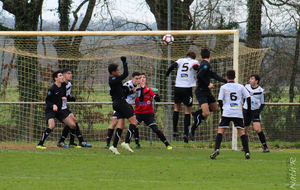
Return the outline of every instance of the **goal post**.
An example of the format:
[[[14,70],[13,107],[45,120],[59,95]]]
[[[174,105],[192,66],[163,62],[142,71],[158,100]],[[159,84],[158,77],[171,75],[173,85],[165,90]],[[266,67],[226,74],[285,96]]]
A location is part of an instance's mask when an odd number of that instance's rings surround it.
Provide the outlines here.
[[[51,75],[53,71],[67,67],[73,71],[73,85],[71,94],[76,97],[78,102],[92,102],[83,104],[79,103],[70,104],[70,108],[78,118],[80,126],[86,139],[90,141],[105,141],[107,129],[111,122],[112,110],[109,93],[107,67],[109,63],[120,63],[120,56],[126,56],[128,61],[129,76],[134,71],[146,72],[147,76],[147,86],[157,88],[163,102],[155,104],[156,118],[159,127],[171,141],[182,141],[182,137],[172,138],[172,119],[174,97],[173,92],[176,71],[172,71],[170,79],[164,75],[170,62],[186,57],[187,51],[194,51],[197,55],[196,59],[201,60],[200,52],[203,47],[211,50],[212,54],[211,64],[213,69],[218,75],[225,77],[225,71],[230,68],[236,69],[236,81],[242,84],[246,84],[249,75],[258,71],[266,49],[259,49],[247,48],[239,43],[239,30],[171,30],[169,31],[29,31],[0,31],[0,38],[0,69],[1,82],[0,87],[0,102],[40,102],[44,101],[48,89],[52,83]],[[6,127],[4,132],[0,130],[0,140],[9,136],[16,140],[40,139],[41,131],[46,127],[42,104],[22,103],[22,104],[0,105],[0,112],[6,119],[2,125]],[[195,135],[196,141],[213,142],[215,137],[220,116],[220,112],[215,112],[198,127]],[[234,127],[231,134],[229,130],[230,138],[226,137],[224,141],[232,142],[232,149],[236,150],[238,145],[236,132]],[[175,41],[170,45],[165,45],[162,41],[162,37],[166,34],[173,34]],[[150,136],[148,127],[141,126],[141,140],[148,141]],[[211,81],[215,87],[212,91],[213,95],[217,97],[221,83],[215,80]],[[183,109],[179,118],[178,128],[183,134]],[[193,110],[199,109],[196,98],[194,98]],[[53,140],[59,137],[59,130],[53,134]],[[153,141],[159,141],[155,134],[153,134]],[[130,76],[123,81],[130,80]],[[13,95],[9,89],[13,89]],[[27,126],[31,126],[30,130]]]

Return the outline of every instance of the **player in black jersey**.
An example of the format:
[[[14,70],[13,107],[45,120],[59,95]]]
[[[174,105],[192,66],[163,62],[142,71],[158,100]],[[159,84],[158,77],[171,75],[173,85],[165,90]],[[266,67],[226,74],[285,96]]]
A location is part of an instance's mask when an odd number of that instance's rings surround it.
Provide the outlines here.
[[[67,99],[66,96],[66,83],[64,82],[64,78],[62,73],[60,70],[53,73],[52,76],[54,83],[48,90],[48,93],[46,99],[46,107],[45,111],[46,117],[46,121],[48,125],[48,127],[43,134],[42,138],[38,144],[36,148],[39,149],[47,149],[43,145],[46,139],[55,127],[55,123],[54,118],[55,118],[69,126],[71,131],[75,133],[76,125],[74,121],[63,111],[61,110],[62,106],[62,101]]]
[[[196,128],[200,125],[201,121],[208,117],[210,111],[216,111],[218,110],[218,106],[216,100],[213,96],[210,89],[214,88],[213,84],[209,81],[213,78],[221,82],[226,83],[227,83],[227,80],[222,78],[214,72],[213,72],[211,67],[210,65],[210,61],[211,55],[209,50],[207,49],[202,49],[201,52],[201,56],[203,60],[200,64],[200,66],[197,73],[198,85],[195,92],[196,97],[201,108],[200,110],[193,112],[192,113],[194,121],[194,123],[190,130],[189,134],[192,141],[194,140],[194,135]]]
[[[127,134],[125,140],[126,141],[121,144],[122,147],[131,152],[135,152],[129,147],[130,140],[135,129],[137,125],[137,121],[133,111],[131,107],[126,101],[127,94],[126,94],[125,90],[126,88],[128,92],[128,87],[124,87],[122,83],[122,80],[126,78],[128,75],[128,69],[126,61],[126,57],[121,57],[121,60],[123,64],[123,68],[124,70],[122,75],[120,75],[120,70],[118,69],[118,65],[113,63],[108,66],[108,70],[110,75],[109,78],[110,94],[112,98],[113,106],[113,110],[114,110],[121,116],[118,118],[127,118],[130,123]],[[117,149],[117,145],[119,140],[120,139],[115,137],[113,145],[109,148],[114,154],[120,154]],[[122,131],[121,129],[117,128],[115,135],[121,135]]]

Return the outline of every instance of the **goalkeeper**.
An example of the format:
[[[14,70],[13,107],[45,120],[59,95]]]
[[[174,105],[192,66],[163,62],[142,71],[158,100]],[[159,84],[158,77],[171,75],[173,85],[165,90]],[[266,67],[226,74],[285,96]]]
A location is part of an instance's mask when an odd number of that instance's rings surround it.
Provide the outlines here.
[[[207,49],[202,49],[201,52],[201,56],[203,60],[200,64],[200,67],[197,73],[198,85],[195,92],[196,97],[201,108],[200,110],[193,112],[192,113],[194,121],[193,125],[190,130],[190,137],[192,141],[194,140],[194,136],[196,128],[200,125],[201,121],[202,121],[209,116],[209,112],[212,111],[216,111],[218,110],[218,106],[216,100],[213,96],[210,89],[214,88],[214,84],[210,83],[210,79],[213,78],[221,82],[226,83],[227,83],[227,80],[222,78],[214,72],[213,72],[211,67],[210,64],[211,54],[209,50]]]
[[[141,90],[135,100],[135,104],[134,113],[135,113],[138,124],[141,124],[142,121],[155,132],[162,142],[164,143],[168,150],[172,150],[172,146],[170,145],[162,131],[158,129],[156,121],[155,122],[153,107],[152,103],[153,99],[154,99],[159,102],[160,100],[159,95],[154,93],[151,88],[145,85],[146,81],[146,77],[145,73],[141,73],[140,78],[140,86]]]

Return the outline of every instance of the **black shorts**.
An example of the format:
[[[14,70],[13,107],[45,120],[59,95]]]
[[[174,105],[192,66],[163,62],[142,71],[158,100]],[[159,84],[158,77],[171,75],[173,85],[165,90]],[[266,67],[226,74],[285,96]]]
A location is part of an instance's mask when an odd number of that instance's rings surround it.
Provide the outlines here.
[[[120,118],[125,118],[127,119],[133,116],[134,116],[134,112],[131,105],[128,104],[125,99],[121,99],[117,100],[114,100],[113,103],[113,109],[117,112],[118,116],[118,120]]]
[[[114,110],[113,115],[112,117],[115,118],[119,119],[123,119],[126,118],[122,116],[122,114]],[[129,106],[131,107],[132,111],[134,110],[132,106],[130,104]]]
[[[175,104],[182,103],[186,106],[189,107],[191,107],[193,103],[193,96],[192,87],[189,88],[175,87],[174,92],[174,98]]]
[[[67,108],[62,110],[64,112],[69,116],[72,114],[74,114],[68,109],[70,108]]]
[[[156,121],[155,120],[154,115],[153,113],[141,114],[136,113],[135,116],[136,114],[136,119],[139,125],[140,124],[141,124],[143,120],[145,124],[150,127],[153,125],[157,125]]]
[[[259,122],[260,124],[261,119],[260,112],[259,114],[258,110],[251,110],[251,111],[249,114],[247,110],[243,109],[243,113],[244,121],[245,126],[249,126],[252,120],[254,122]]]
[[[196,93],[196,97],[200,106],[205,103],[209,103],[208,104],[216,102],[216,100],[212,94],[210,93],[212,92],[194,92]]]
[[[51,119],[57,118],[59,121],[63,122],[63,118],[64,119],[68,117],[68,114],[65,112],[61,110],[57,111],[49,110],[51,111],[46,111],[46,124],[48,124],[48,120]]]
[[[241,118],[225,117],[222,116],[219,124],[219,128],[228,128],[231,121],[234,123],[235,128],[239,128],[243,129],[244,127],[243,123],[243,119]]]

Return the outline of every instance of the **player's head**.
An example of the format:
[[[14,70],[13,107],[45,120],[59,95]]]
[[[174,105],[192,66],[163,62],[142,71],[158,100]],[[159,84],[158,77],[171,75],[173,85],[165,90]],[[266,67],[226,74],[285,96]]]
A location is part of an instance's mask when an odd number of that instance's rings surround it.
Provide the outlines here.
[[[119,74],[118,64],[112,63],[110,64],[109,64],[108,68],[109,74],[114,76],[118,76]]]
[[[52,78],[54,82],[59,82],[60,83],[64,82],[64,78],[61,70],[57,70],[59,71],[55,71],[52,75]]]
[[[140,78],[140,73],[138,72],[133,72],[132,75],[132,82],[134,85],[138,85],[140,81],[139,82]]]
[[[141,72],[140,75],[140,84],[145,85],[146,81],[146,74],[143,72]]]
[[[188,57],[192,59],[195,59],[196,57],[196,56],[195,52],[190,51],[190,52],[187,53],[186,57]]]
[[[226,72],[226,78],[229,80],[234,80],[235,78],[235,70],[231,69],[228,69]]]
[[[64,76],[65,81],[67,82],[72,81],[72,71],[68,68],[64,68],[62,71],[62,73]]]
[[[210,58],[211,54],[209,50],[205,48],[201,50],[201,55],[202,59],[206,59]]]
[[[260,80],[260,76],[256,74],[252,74],[250,77],[249,81],[250,85],[254,85],[259,84]]]

